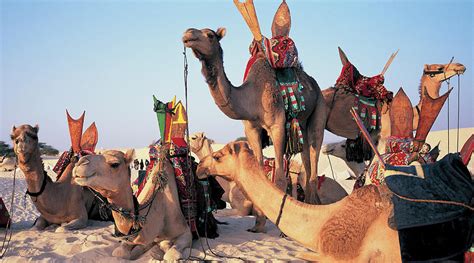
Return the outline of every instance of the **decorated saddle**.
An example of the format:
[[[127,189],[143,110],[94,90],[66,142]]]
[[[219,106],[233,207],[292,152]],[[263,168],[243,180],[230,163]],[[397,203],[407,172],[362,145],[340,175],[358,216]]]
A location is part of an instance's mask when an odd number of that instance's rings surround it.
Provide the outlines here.
[[[471,205],[474,197],[474,185],[470,175],[459,154],[448,154],[439,161],[431,164],[414,166],[397,166],[387,165],[385,182],[388,188],[393,192],[392,201],[394,205],[393,225],[399,232],[399,236],[403,261],[445,260],[457,255],[462,255],[471,245],[473,241],[473,232],[474,220],[473,211],[459,205],[454,205],[448,202],[455,202],[459,204]],[[429,202],[433,201],[441,203]]]
[[[274,17],[272,25],[272,38],[267,38],[261,35],[253,3],[247,2],[241,3],[234,1],[250,28],[254,35],[254,39],[249,48],[251,56],[247,64],[244,75],[244,81],[246,80],[251,68],[258,58],[264,57],[271,67],[275,69],[277,84],[284,103],[286,119],[285,130],[286,128],[286,153],[292,155],[302,151],[303,141],[303,137],[300,124],[297,118],[299,113],[305,111],[305,103],[302,94],[303,86],[299,81],[297,77],[296,70],[299,66],[298,53],[295,43],[289,36],[291,25],[291,18],[289,8],[285,1],[281,3]],[[248,10],[251,10],[249,15]]]
[[[391,136],[386,139],[386,146],[385,153],[381,155],[384,163],[390,165],[408,165],[414,161],[421,161],[421,163],[429,163],[435,161],[435,159],[429,158],[424,158],[419,153],[421,147],[424,143],[428,134],[442,107],[445,101],[449,95],[450,91],[435,100],[427,95],[422,99],[422,108],[420,112],[419,124],[414,137],[413,134],[413,113],[411,101],[401,87],[393,99],[390,110],[390,118]],[[374,159],[367,171],[370,180],[365,183],[379,185],[384,183],[385,171],[384,167],[380,164],[378,160]],[[438,156],[434,152],[431,156]]]

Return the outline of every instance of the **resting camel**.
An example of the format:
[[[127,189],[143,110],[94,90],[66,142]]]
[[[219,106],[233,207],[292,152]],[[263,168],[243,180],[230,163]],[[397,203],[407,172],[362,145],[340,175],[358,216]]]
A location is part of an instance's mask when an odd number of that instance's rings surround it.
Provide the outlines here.
[[[286,189],[286,182],[283,167],[283,157],[286,143],[285,126],[286,120],[283,100],[277,82],[275,70],[270,65],[264,55],[260,55],[248,72],[247,78],[241,86],[233,86],[227,77],[224,69],[223,52],[220,42],[226,33],[226,28],[219,28],[215,31],[208,29],[199,30],[191,28],[185,31],[182,39],[185,46],[192,49],[195,56],[202,64],[202,73],[217,106],[229,118],[243,121],[246,136],[251,147],[254,151],[258,162],[263,166],[262,139],[262,132],[266,132],[271,137],[275,151],[276,186],[280,189]],[[302,159],[305,170],[308,175],[305,192],[307,203],[320,203],[317,191],[317,177],[319,152],[322,144],[326,121],[325,103],[317,82],[303,70],[302,66],[298,64],[295,70],[297,78],[304,87],[301,92],[305,103],[305,110],[299,113],[297,117],[302,127],[302,133],[304,142],[302,154]],[[287,24],[277,30],[273,34],[288,36],[291,25]],[[279,8],[287,9],[286,2]],[[256,15],[254,11],[252,20],[257,21]],[[279,19],[274,18],[273,27],[277,27],[275,22]],[[252,0],[247,3],[253,5]],[[286,14],[289,16],[289,9]]]
[[[92,192],[79,186],[72,184],[72,171],[75,165],[72,161],[67,167],[58,181],[53,182],[44,170],[38,144],[38,126],[33,127],[29,125],[22,125],[17,128],[14,125],[11,135],[15,153],[18,159],[18,165],[25,175],[27,186],[27,191],[36,208],[40,212],[40,216],[34,224],[34,228],[38,230],[42,230],[50,224],[58,224],[62,225],[55,231],[60,232],[67,230],[74,230],[86,227],[88,218],[90,219],[101,220],[98,207],[95,205],[94,196]]]
[[[204,178],[209,175],[216,175],[235,182],[252,202],[263,211],[268,218],[273,222],[288,236],[317,253],[301,253],[296,256],[309,260],[324,262],[401,262],[398,232],[389,227],[388,220],[392,207],[389,196],[384,192],[384,188],[370,186],[355,190],[352,194],[338,202],[327,205],[310,205],[301,203],[291,197],[285,197],[284,193],[278,189],[267,180],[259,166],[257,159],[246,143],[242,142],[235,142],[229,144],[219,151],[201,160],[197,170],[198,177]],[[280,213],[283,200],[285,201]]]
[[[153,246],[152,257],[161,260],[177,260],[183,257],[183,250],[192,246],[192,235],[181,210],[175,181],[174,170],[169,162],[164,161],[157,165],[151,173],[155,176],[152,180],[148,180],[137,200],[140,208],[134,206],[134,198],[130,184],[130,164],[133,160],[134,150],[128,150],[125,154],[119,151],[110,150],[98,155],[90,155],[82,157],[75,166],[73,173],[75,184],[90,187],[106,197],[110,204],[131,214],[137,213],[145,218],[143,224],[113,210],[112,214],[119,232],[126,235],[132,231],[132,227],[138,223],[141,227],[135,234],[113,251],[113,256],[129,259],[136,259]],[[145,205],[151,202],[150,207]]]
[[[350,170],[350,174],[352,179],[356,179],[364,173],[364,170],[366,165],[364,162],[348,161],[347,162],[346,153],[346,142],[344,139],[343,141],[332,143],[326,144],[322,146],[321,152],[326,155],[331,155],[336,157],[344,161],[349,168]]]

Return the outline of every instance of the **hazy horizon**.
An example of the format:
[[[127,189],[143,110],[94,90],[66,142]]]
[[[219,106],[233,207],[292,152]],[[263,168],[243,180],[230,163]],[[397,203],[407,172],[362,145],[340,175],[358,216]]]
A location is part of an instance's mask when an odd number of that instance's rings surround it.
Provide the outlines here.
[[[145,147],[159,136],[158,126],[153,108],[152,95],[163,101],[169,101],[175,95],[184,101],[182,33],[188,28],[227,28],[227,35],[220,41],[224,52],[224,63],[227,75],[234,85],[240,85],[249,54],[248,49],[252,37],[244,21],[231,1],[113,1],[100,2],[78,1],[5,1],[0,2],[1,13],[0,72],[0,140],[11,144],[9,134],[13,125],[30,124],[40,126],[39,139],[61,150],[69,148],[70,142],[65,113],[66,109],[76,118],[85,110],[85,128],[95,120],[99,133],[99,148]],[[337,49],[339,45],[363,75],[372,76],[380,73],[390,54],[400,48],[399,53],[386,74],[385,86],[394,93],[402,86],[415,105],[418,101],[418,88],[424,64],[446,64],[454,56],[454,61],[464,64],[467,69],[461,79],[460,127],[474,127],[474,107],[470,100],[474,97],[472,73],[473,61],[474,5],[472,1],[341,1],[288,1],[292,16],[292,29],[290,35],[296,43],[301,61],[307,73],[314,77],[322,90],[333,85],[342,68]],[[188,89],[190,132],[203,131],[216,142],[225,143],[244,135],[242,121],[228,119],[216,106],[202,77],[200,64],[188,48],[187,53],[189,66]],[[280,1],[256,1],[255,4],[262,32],[269,37],[272,18]],[[450,97],[450,128],[456,128],[457,119],[458,79],[453,77],[450,85],[455,88]],[[432,130],[448,129],[446,103]],[[327,134],[325,141],[333,141],[335,137]],[[447,92],[447,85],[443,84],[441,93]]]

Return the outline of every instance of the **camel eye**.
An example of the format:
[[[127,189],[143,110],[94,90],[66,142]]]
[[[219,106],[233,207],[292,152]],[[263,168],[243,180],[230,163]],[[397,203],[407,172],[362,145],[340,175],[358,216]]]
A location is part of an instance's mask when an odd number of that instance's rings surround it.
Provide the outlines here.
[[[441,71],[445,68],[442,67],[439,67],[438,70]]]
[[[207,35],[209,39],[213,39],[214,38],[214,34],[210,33],[207,34]]]
[[[120,165],[120,163],[112,163],[109,165],[113,168],[118,168]]]

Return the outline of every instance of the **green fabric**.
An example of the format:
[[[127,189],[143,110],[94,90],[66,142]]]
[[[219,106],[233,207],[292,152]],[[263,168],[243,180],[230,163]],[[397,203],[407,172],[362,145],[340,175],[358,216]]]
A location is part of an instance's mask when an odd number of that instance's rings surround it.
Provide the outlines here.
[[[159,127],[160,134],[161,136],[161,140],[164,141],[165,132],[166,114],[166,110],[167,104],[164,103],[160,101],[153,95],[154,109],[154,110],[156,113],[157,118]]]

